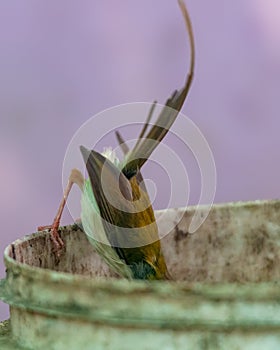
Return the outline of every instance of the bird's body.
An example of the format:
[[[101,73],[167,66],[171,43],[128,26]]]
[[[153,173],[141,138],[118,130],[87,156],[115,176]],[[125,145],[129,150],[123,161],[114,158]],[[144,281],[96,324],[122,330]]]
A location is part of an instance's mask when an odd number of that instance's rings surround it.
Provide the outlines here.
[[[123,277],[138,279],[158,279],[169,278],[168,272],[162,252],[154,212],[148,194],[138,181],[136,175],[128,180],[120,169],[121,163],[114,157],[108,158],[94,151],[89,151],[81,147],[89,175],[89,179],[84,181],[81,203],[81,219],[84,230],[96,250],[104,259],[110,267]],[[115,202],[110,204],[113,197]],[[102,185],[100,181],[102,176]]]

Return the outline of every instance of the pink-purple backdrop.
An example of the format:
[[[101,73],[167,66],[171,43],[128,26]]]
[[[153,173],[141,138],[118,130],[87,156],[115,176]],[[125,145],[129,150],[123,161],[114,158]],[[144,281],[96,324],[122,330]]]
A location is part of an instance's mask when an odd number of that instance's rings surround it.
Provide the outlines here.
[[[38,225],[50,223],[62,194],[61,171],[63,159],[67,145],[76,129],[90,117],[101,110],[122,103],[141,101],[152,102],[156,97],[162,104],[173,89],[182,85],[186,68],[187,46],[185,29],[176,0],[108,1],[82,1],[62,0],[58,2],[29,0],[13,1],[3,0],[0,4],[0,152],[1,169],[0,196],[1,233],[0,254],[11,241],[35,230]],[[218,176],[216,202],[275,198],[279,197],[280,167],[279,157],[280,141],[279,135],[280,123],[279,113],[280,95],[280,2],[276,0],[238,0],[227,3],[223,0],[203,1],[187,0],[195,32],[197,54],[195,80],[188,100],[183,110],[199,127],[207,138],[215,157]],[[8,317],[8,307],[0,303],[0,320]],[[196,178],[191,176],[191,188],[197,189]],[[63,223],[69,223],[73,220],[65,213]],[[0,274],[4,278],[4,266],[1,261]],[[156,203],[156,207],[161,207],[160,196]]]

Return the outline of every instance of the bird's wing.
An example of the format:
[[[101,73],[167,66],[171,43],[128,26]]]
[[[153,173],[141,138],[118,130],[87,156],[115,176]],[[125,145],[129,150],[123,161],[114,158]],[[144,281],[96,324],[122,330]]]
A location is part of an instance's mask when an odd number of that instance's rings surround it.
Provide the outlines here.
[[[85,161],[94,197],[98,206],[105,234],[110,245],[116,248],[119,256],[125,259],[126,255],[126,249],[145,246],[158,240],[158,234],[157,227],[153,212],[147,193],[140,189],[139,199],[133,199],[133,185],[117,167],[99,153],[95,151],[89,151],[83,147],[80,148]]]

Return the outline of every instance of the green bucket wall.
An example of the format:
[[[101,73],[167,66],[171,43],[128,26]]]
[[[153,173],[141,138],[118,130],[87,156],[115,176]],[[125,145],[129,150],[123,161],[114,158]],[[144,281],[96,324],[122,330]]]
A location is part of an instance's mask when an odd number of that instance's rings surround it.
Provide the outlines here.
[[[62,228],[61,233],[67,247],[59,258],[53,253],[49,234],[45,232],[33,234],[16,241],[7,247],[4,254],[7,275],[0,285],[0,298],[10,305],[10,321],[0,326],[0,348],[6,350],[23,348],[57,350],[97,349],[129,350],[148,349],[175,350],[214,349],[253,349],[280,349],[280,201],[259,201],[255,202],[215,205],[206,221],[195,234],[189,235],[188,228],[195,209],[169,209],[164,217],[164,225],[171,227],[178,216],[182,215],[182,220],[162,241],[168,267],[175,282],[157,282],[127,281],[116,278],[95,252],[82,231],[75,225]],[[199,211],[205,211],[202,206]]]

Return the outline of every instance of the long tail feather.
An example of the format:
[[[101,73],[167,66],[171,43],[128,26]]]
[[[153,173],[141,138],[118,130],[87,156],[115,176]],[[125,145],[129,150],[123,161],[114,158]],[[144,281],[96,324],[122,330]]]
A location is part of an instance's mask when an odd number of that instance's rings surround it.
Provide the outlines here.
[[[122,172],[129,178],[135,175],[139,169],[140,169],[150,156],[159,143],[165,136],[174,122],[183,105],[188,93],[193,79],[195,59],[195,54],[194,37],[190,17],[183,1],[179,0],[179,4],[183,15],[189,36],[191,53],[190,66],[184,87],[178,91],[176,90],[166,102],[165,106],[161,112],[155,124],[144,139],[138,141],[132,151],[130,151],[125,159],[125,161]]]

